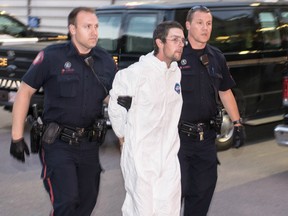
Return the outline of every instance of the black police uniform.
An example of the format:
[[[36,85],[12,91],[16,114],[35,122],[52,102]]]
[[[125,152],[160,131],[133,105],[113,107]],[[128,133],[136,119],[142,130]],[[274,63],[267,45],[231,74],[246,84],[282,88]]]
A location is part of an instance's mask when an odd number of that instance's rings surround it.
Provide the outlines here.
[[[180,161],[181,169],[182,196],[184,199],[184,216],[204,216],[207,214],[217,181],[217,155],[215,142],[216,136],[216,132],[210,122],[216,115],[217,105],[215,92],[228,90],[236,84],[231,76],[224,56],[221,51],[214,47],[207,44],[204,50],[194,50],[189,43],[188,45],[184,47],[182,58],[178,64],[181,70],[182,76],[181,81],[181,85],[183,100],[183,104],[179,127],[179,132],[181,144],[178,156]],[[183,133],[181,129],[181,123],[187,123],[197,129],[192,133]],[[205,67],[200,57],[206,54],[210,63]]]
[[[115,63],[109,54],[101,48],[97,47],[93,48],[89,54],[84,56],[80,55],[72,43],[58,44],[50,46],[40,52],[23,78],[24,82],[36,89],[43,87],[44,91],[44,106],[43,119],[45,126],[49,123],[54,122],[64,127],[68,126],[73,129],[87,131],[93,124],[96,119],[101,116],[103,101],[111,87],[115,75],[116,69]],[[70,144],[57,137],[53,144],[42,143],[42,154],[41,156],[43,165],[42,176],[46,190],[48,191],[53,205],[53,210],[55,215],[68,216],[77,215],[81,216],[90,215],[94,208],[98,196],[101,168],[99,160],[99,143],[89,140],[87,133],[83,133],[78,142]],[[94,69],[98,75],[102,83],[97,80],[89,66],[85,64],[84,58],[92,55],[94,62]]]

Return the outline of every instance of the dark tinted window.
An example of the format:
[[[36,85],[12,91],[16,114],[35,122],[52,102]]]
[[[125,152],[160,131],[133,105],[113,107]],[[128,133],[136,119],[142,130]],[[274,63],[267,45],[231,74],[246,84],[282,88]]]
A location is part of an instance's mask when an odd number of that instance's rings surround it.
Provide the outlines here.
[[[280,24],[279,28],[281,32],[282,38],[282,44],[283,48],[288,48],[288,8],[287,10],[283,9],[281,12]]]
[[[238,51],[251,50],[255,49],[256,44],[254,44],[254,41],[256,30],[253,19],[253,14],[251,10],[241,10],[217,11],[212,10],[213,20],[213,28],[211,38],[209,43],[217,47],[224,52],[231,52]]]
[[[258,17],[259,22],[260,24],[260,28],[258,29],[257,30],[258,33],[262,35],[263,41],[263,49],[268,50],[266,49],[271,49],[280,48],[281,46],[281,42],[280,31],[277,18],[273,12],[265,11],[261,12],[259,12]]]
[[[181,24],[183,26],[184,30],[185,37],[187,37],[187,31],[185,26],[187,13],[188,13],[188,9],[182,9],[180,10],[176,10],[175,15],[175,20]]]
[[[5,16],[0,16],[0,34],[7,34],[16,37],[23,33],[26,29],[25,25],[21,23],[14,19],[4,15]]]
[[[130,14],[127,20],[128,20],[127,27],[126,36],[125,49],[126,53],[147,53],[153,50],[153,32],[156,26],[157,22],[157,14]]]
[[[117,43],[119,35],[122,19],[122,14],[97,14],[99,22],[99,36],[98,45],[110,52],[115,51],[117,48]]]

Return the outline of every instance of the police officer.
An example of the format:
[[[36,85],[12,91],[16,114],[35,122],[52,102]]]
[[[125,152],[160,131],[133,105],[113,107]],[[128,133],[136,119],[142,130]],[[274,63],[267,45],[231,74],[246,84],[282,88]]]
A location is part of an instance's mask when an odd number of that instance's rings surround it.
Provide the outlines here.
[[[98,39],[98,19],[93,8],[79,7],[72,10],[68,18],[68,26],[71,39],[68,43],[51,45],[38,54],[28,71],[24,76],[17,95],[13,108],[12,140],[10,150],[11,155],[21,161],[25,161],[24,153],[29,154],[29,150],[23,137],[24,123],[29,107],[31,97],[40,87],[44,87],[44,109],[43,114],[44,130],[42,140],[42,152],[41,156],[43,165],[42,176],[45,187],[49,193],[53,207],[52,215],[71,216],[83,216],[90,215],[94,208],[98,194],[101,169],[99,161],[99,143],[95,136],[96,132],[93,128],[93,124],[101,115],[103,101],[108,95],[116,70],[115,62],[106,51],[96,46]]]
[[[216,131],[219,130],[219,116],[218,112],[221,102],[224,106],[231,119],[234,123],[234,141],[235,147],[240,147],[244,142],[245,135],[239,114],[236,102],[231,89],[235,84],[227,67],[225,58],[221,51],[207,43],[210,37],[212,29],[212,16],[209,9],[204,6],[195,6],[188,11],[186,22],[186,27],[188,31],[188,44],[184,49],[182,57],[178,64],[182,73],[181,83],[183,99],[183,106],[179,126],[180,142],[181,140],[180,149],[178,154],[180,162],[181,170],[182,195],[184,203],[184,216],[206,216],[214,191],[217,179],[217,157],[215,141],[216,137]]]

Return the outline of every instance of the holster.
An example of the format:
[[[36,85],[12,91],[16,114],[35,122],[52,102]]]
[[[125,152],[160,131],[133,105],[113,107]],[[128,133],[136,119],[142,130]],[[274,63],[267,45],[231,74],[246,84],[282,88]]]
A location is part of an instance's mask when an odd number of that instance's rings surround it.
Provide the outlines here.
[[[43,131],[43,123],[41,117],[39,116],[39,112],[37,104],[33,104],[32,107],[32,115],[28,115],[27,120],[27,122],[31,125],[30,134],[30,148],[32,153],[38,153],[41,147],[41,139]]]
[[[42,128],[39,124],[38,125],[36,121],[35,121],[32,126],[30,132],[30,148],[32,153],[38,153],[41,145]]]
[[[215,117],[212,121],[213,126],[217,134],[221,134],[221,130],[223,119],[223,110],[221,106],[219,106],[218,105],[217,110]]]

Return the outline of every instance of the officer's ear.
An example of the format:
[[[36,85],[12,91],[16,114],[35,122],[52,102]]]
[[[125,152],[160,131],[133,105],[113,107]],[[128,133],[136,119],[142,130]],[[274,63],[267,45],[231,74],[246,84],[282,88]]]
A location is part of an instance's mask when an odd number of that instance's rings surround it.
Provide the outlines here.
[[[191,26],[191,23],[188,21],[186,21],[185,24],[187,31],[189,31]]]
[[[72,24],[69,24],[68,28],[71,35],[75,35],[76,31],[76,26]]]

